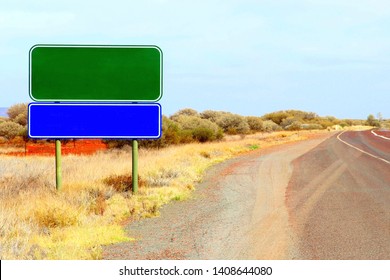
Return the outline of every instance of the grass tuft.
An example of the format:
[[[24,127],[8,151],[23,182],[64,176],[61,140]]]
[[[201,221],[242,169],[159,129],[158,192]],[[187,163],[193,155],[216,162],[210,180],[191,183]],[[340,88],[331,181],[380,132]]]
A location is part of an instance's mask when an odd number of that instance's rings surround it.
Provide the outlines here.
[[[77,259],[101,259],[102,253],[102,245],[107,245],[119,242],[128,242],[134,240],[134,239],[127,237],[122,228],[118,225],[92,225],[87,227],[69,227],[65,229],[56,229],[52,231],[50,235],[43,235],[35,237],[34,241],[35,245],[33,253],[38,259],[50,259],[73,260],[77,255]]]
[[[133,188],[132,175],[111,175],[103,180],[104,183],[109,186],[113,188],[118,192],[129,192],[133,190]],[[145,186],[145,181],[140,177],[142,176],[138,176],[138,186],[141,187]]]
[[[249,150],[255,150],[259,149],[259,145],[254,144],[249,146]]]

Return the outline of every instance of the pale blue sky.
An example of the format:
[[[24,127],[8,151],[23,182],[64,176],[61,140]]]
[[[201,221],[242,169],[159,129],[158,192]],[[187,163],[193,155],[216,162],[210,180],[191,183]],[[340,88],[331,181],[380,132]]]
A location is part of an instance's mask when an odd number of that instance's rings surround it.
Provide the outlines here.
[[[368,114],[381,112],[384,118],[390,118],[390,2],[386,0],[295,0],[222,0],[195,1],[179,0],[113,0],[109,1],[73,0],[62,1],[44,0],[0,0],[0,107],[6,107],[18,102],[30,102],[28,91],[28,50],[35,44],[89,44],[158,45],[164,52],[164,92],[161,101],[164,114],[169,115],[182,108],[190,107],[200,111],[208,109],[228,111],[244,115],[260,115],[277,110],[298,109],[315,112],[323,116],[332,115],[341,118],[366,118]]]

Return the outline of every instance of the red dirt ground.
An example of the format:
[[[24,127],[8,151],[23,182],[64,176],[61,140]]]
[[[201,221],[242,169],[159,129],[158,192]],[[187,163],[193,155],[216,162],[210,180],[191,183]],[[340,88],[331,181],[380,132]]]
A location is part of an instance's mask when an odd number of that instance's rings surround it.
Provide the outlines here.
[[[63,155],[72,154],[76,154],[80,155],[84,154],[92,154],[98,151],[104,150],[108,149],[107,148],[106,144],[101,141],[103,140],[93,139],[87,140],[78,140],[74,141],[72,140],[66,143],[62,143],[61,147],[61,151]],[[26,146],[26,151],[9,152],[7,155],[20,156],[30,156],[34,155],[47,156],[51,156],[55,154],[55,142],[28,142]],[[24,145],[20,148],[23,150]]]

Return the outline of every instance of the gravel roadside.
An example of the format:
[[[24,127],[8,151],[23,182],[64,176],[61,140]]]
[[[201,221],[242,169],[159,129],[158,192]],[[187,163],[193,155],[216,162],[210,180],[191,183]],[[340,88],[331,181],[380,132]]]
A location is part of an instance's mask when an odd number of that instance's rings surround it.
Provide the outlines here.
[[[136,242],[120,243],[104,247],[103,259],[295,259],[300,258],[296,244],[296,238],[289,227],[288,214],[285,204],[285,192],[292,173],[291,162],[295,159],[318,145],[333,134],[323,134],[313,139],[255,151],[239,157],[231,159],[210,168],[194,193],[192,199],[185,201],[170,203],[162,208],[160,217],[133,222],[126,226],[129,236],[136,238]]]

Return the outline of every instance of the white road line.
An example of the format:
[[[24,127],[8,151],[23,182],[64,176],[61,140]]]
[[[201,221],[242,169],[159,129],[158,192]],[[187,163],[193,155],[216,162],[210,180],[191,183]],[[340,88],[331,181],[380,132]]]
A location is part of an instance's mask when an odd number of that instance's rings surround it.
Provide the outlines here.
[[[390,164],[390,161],[387,160],[382,158],[369,153],[365,151],[360,149],[360,148],[354,146],[341,139],[340,140],[340,135],[341,135],[346,131],[344,131],[340,133],[337,137],[338,140],[347,145],[365,154],[382,161],[388,164]]]
[[[384,138],[382,139],[390,140],[390,138],[386,137],[382,135],[378,135],[378,134],[373,131],[375,130],[371,130],[371,133],[376,136],[379,137]]]

